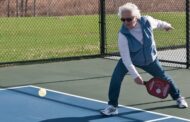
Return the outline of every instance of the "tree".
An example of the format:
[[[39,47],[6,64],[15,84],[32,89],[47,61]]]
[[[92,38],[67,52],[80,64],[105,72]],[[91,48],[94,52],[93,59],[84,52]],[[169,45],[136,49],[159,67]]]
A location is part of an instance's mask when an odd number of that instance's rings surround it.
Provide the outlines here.
[[[37,15],[36,14],[36,0],[33,0],[33,16]]]
[[[28,5],[28,0],[25,0],[25,8],[24,15],[26,16],[27,15]]]

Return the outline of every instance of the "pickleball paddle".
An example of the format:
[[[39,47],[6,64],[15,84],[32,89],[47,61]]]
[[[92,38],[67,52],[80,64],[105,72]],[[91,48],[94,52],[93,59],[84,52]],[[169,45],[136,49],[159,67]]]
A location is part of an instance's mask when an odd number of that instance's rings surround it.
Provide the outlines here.
[[[150,95],[163,99],[167,98],[168,94],[169,94],[170,86],[169,82],[161,79],[159,78],[153,78],[148,81],[144,81],[144,85],[145,85],[147,90]]]

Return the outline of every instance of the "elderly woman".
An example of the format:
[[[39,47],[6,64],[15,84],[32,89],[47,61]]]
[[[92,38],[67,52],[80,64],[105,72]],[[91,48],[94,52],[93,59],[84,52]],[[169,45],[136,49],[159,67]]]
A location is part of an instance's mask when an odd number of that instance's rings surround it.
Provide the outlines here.
[[[118,107],[118,99],[120,91],[121,84],[126,73],[129,72],[129,73],[137,84],[142,85],[144,81],[138,72],[135,67],[141,68],[142,69],[154,77],[158,77],[169,82],[171,87],[169,92],[173,100],[177,100],[177,106],[180,108],[186,108],[189,106],[185,100],[181,95],[179,90],[172,79],[166,74],[157,57],[157,52],[153,32],[154,29],[163,29],[167,31],[174,29],[169,23],[159,20],[155,19],[150,16],[141,16],[140,11],[136,5],[131,3],[127,3],[119,8],[118,14],[121,20],[122,24],[121,28],[118,35],[118,44],[121,57],[113,73],[110,84],[109,91],[109,99],[108,106],[100,112],[105,115],[114,115],[118,114],[117,105]]]

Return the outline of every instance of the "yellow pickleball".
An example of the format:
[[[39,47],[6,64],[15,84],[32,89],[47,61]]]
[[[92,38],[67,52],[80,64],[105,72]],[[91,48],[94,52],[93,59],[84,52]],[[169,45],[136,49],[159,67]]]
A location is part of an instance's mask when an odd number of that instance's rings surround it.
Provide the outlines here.
[[[47,93],[46,89],[44,88],[40,88],[38,93],[40,97],[45,97]]]

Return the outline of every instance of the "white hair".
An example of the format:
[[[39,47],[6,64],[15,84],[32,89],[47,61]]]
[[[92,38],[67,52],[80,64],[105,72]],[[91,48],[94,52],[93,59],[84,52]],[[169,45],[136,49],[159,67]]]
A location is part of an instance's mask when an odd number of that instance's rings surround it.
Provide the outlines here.
[[[121,19],[122,15],[122,13],[125,11],[131,11],[133,16],[135,16],[139,19],[141,16],[140,10],[139,9],[135,4],[131,3],[127,3],[119,7],[118,14],[118,15]]]

